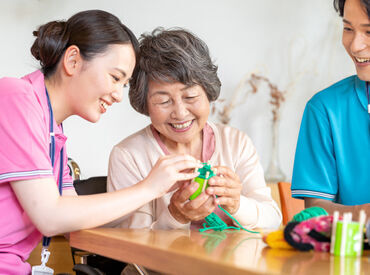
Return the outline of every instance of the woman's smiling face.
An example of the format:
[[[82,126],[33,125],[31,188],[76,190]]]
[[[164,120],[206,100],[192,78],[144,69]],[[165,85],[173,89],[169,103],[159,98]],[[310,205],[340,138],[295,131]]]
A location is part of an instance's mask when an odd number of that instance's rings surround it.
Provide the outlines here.
[[[153,127],[160,133],[163,139],[171,142],[188,144],[199,138],[206,123],[210,112],[210,103],[204,90],[200,85],[187,86],[179,82],[169,83],[150,80],[148,84],[147,106],[149,115],[151,119]]]
[[[127,84],[132,74],[135,64],[135,55],[134,50],[131,44],[115,44],[109,46],[103,54],[98,55],[89,61],[84,61],[79,72],[75,77],[74,90],[69,91],[69,98],[71,103],[72,113],[77,115],[91,122],[97,122],[100,118],[102,114],[106,112],[107,108],[114,103],[122,100],[124,84]]]

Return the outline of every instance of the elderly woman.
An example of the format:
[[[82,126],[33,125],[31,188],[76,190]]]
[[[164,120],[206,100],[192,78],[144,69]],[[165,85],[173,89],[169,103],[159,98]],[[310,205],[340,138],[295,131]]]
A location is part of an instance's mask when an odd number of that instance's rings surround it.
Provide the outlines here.
[[[182,182],[178,184],[179,188],[153,201],[120,220],[116,225],[128,228],[151,228],[156,229],[197,228],[205,217],[214,211],[220,216],[222,211],[215,207],[219,204],[235,217],[246,228],[277,228],[281,221],[281,214],[277,205],[271,197],[270,190],[266,185],[262,168],[258,156],[250,138],[239,130],[223,125],[214,124],[208,121],[210,110],[210,103],[218,98],[221,84],[217,74],[217,66],[213,65],[206,43],[187,31],[179,29],[166,30],[157,29],[151,34],[142,36],[140,40],[140,53],[137,66],[130,82],[130,102],[136,111],[150,117],[152,123],[145,128],[123,140],[113,148],[110,157],[108,179],[108,192],[128,187],[137,183],[147,176],[160,156],[175,154],[189,154],[203,162],[209,161],[217,170],[217,175],[209,180],[209,188],[194,200],[189,200],[189,196],[197,190],[198,183]],[[229,224],[233,223],[225,216],[221,216]]]

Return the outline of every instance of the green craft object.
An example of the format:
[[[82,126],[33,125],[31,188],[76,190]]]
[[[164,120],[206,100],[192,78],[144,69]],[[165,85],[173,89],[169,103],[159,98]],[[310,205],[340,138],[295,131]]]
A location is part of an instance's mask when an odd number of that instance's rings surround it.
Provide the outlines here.
[[[210,164],[204,163],[203,162],[203,167],[198,169],[198,171],[200,174],[193,180],[199,184],[198,189],[191,195],[189,199],[192,200],[193,200],[201,194],[208,186],[207,181],[212,177],[216,175],[213,171]],[[207,178],[207,172],[209,173]],[[206,184],[205,188],[204,185],[204,184]]]
[[[203,190],[203,186],[205,183],[206,185],[206,189],[208,187],[208,183],[207,185],[206,182],[206,180],[202,178],[198,177],[193,180],[199,184],[199,185],[198,189],[191,195],[189,199],[192,200],[193,200],[201,194]]]
[[[294,222],[301,222],[307,220],[311,218],[320,216],[324,215],[327,216],[328,214],[326,210],[320,207],[309,207],[311,208],[307,208],[298,213],[293,217],[291,221]]]
[[[213,171],[210,164],[206,163],[203,163],[203,167],[198,169],[198,172],[201,174],[197,177],[204,178],[202,179],[207,179],[207,180],[216,175]],[[208,171],[209,173],[209,174],[208,178],[206,178],[206,175]]]

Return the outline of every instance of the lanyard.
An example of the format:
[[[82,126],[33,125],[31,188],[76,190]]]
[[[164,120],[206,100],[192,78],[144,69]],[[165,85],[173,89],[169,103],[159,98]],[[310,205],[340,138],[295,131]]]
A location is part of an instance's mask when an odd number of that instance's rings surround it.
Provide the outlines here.
[[[51,140],[50,143],[49,154],[51,161],[52,166],[54,169],[55,163],[55,135],[53,129],[53,124],[54,120],[53,113],[49,96],[47,89],[45,88],[47,99],[49,112],[50,122],[49,131]],[[60,195],[62,195],[63,174],[63,151],[64,153],[63,147],[60,152],[60,161],[59,178],[59,182],[58,187]],[[44,235],[43,240],[43,250],[48,248],[51,238],[49,237],[45,237]]]

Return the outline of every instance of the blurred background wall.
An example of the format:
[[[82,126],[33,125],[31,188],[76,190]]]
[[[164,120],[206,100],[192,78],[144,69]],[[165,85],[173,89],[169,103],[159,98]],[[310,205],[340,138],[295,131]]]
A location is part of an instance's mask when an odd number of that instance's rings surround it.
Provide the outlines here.
[[[341,44],[341,19],[334,11],[332,0],[258,0],[189,0],[185,1],[158,0],[154,1],[144,0],[88,0],[0,0],[0,77],[9,76],[20,77],[39,68],[29,51],[34,39],[31,32],[39,26],[51,20],[66,19],[77,12],[88,9],[101,9],[111,12],[120,18],[138,37],[144,32],[149,32],[159,26],[166,27],[184,27],[202,38],[209,46],[212,58],[219,67],[219,76],[222,82],[221,98],[225,101],[215,103],[218,109],[230,101],[241,79],[246,78],[253,72],[266,77],[282,91],[287,91],[286,98],[280,109],[281,119],[279,126],[279,145],[278,149],[280,165],[288,181],[291,177],[296,143],[301,119],[306,102],[318,91],[343,78],[355,73],[355,69]],[[126,93],[123,102],[110,108],[98,123],[94,125],[77,117],[70,117],[63,125],[68,138],[67,152],[80,166],[84,178],[92,176],[106,175],[110,149],[123,138],[146,126],[150,122],[148,118],[135,112],[131,107]],[[271,121],[272,117],[268,85],[261,85],[257,93],[246,97],[243,93],[251,89],[247,84],[239,91],[236,102],[246,101],[232,110],[229,124],[247,133],[252,139],[258,151],[263,167],[267,168],[271,153]],[[210,119],[216,122],[220,119],[214,114]]]

